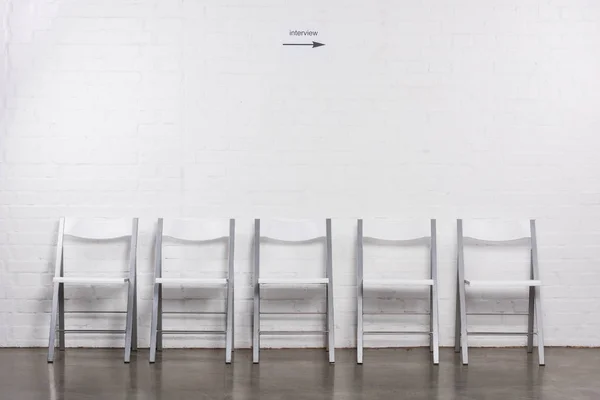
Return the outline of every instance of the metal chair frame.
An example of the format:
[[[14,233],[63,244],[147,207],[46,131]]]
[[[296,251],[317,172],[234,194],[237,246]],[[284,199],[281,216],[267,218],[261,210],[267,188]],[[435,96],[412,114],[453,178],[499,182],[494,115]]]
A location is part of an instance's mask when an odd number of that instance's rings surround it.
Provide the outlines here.
[[[484,238],[474,235],[464,236],[463,231],[463,222],[460,218],[457,222],[457,278],[456,311],[455,352],[460,352],[463,365],[468,365],[468,335],[518,335],[527,336],[527,352],[532,353],[534,345],[533,336],[537,336],[538,357],[539,365],[545,365],[543,326],[543,315],[541,299],[541,283],[538,264],[537,235],[535,219],[530,220],[528,229],[524,224],[507,226],[503,230],[496,233],[492,232],[483,225],[474,227]],[[466,300],[466,286],[475,287],[494,287],[498,288],[525,287],[529,288],[529,297],[528,321],[527,332],[504,331],[483,332],[467,330],[467,316],[472,314],[467,313]],[[530,280],[485,281],[481,280],[470,280],[465,277],[465,265],[464,249],[465,245],[478,246],[528,246],[530,250]],[[503,313],[502,315],[524,315],[518,313],[514,314]]]
[[[437,365],[439,361],[439,311],[437,261],[437,244],[436,219],[431,219],[429,232],[425,232],[423,226],[415,226],[408,224],[403,226],[402,223],[384,222],[384,227],[374,221],[367,221],[366,228],[370,222],[374,225],[366,235],[364,234],[363,219],[358,219],[357,224],[357,272],[356,276],[357,298],[357,364],[363,364],[364,335],[430,335],[430,349],[432,353],[433,363]],[[419,286],[429,286],[430,311],[422,314],[430,316],[430,326],[428,331],[364,331],[364,316],[375,313],[364,313],[364,291],[366,285]],[[363,250],[365,239],[400,246],[406,246],[425,245],[429,247],[429,279],[364,279],[364,261]],[[377,232],[377,225],[384,229],[389,233]],[[422,236],[414,236],[416,232],[423,232]],[[396,234],[390,233],[395,228]],[[392,313],[380,313],[379,314],[387,315]],[[393,314],[406,314],[401,312]],[[412,315],[421,313],[411,313]]]
[[[253,277],[254,299],[253,318],[253,363],[259,363],[260,339],[262,335],[305,335],[324,334],[327,338],[326,346],[330,363],[335,363],[335,354],[333,286],[332,247],[332,232],[331,219],[327,219],[323,225],[308,221],[291,221],[277,220],[263,221],[263,229],[261,233],[261,219],[255,219],[254,228],[254,240],[253,244],[254,250]],[[278,285],[282,286],[299,285],[325,285],[327,303],[326,320],[326,328],[321,331],[261,331],[260,324],[261,289],[262,285]],[[290,279],[264,278],[260,277],[260,247],[261,239],[267,239],[287,243],[320,241],[324,240],[326,248],[326,278]],[[291,313],[276,313],[278,314],[295,314]]]
[[[235,236],[235,220],[231,218],[228,222],[223,220],[198,220],[194,221],[178,220],[165,221],[161,217],[158,221],[158,227],[155,244],[155,271],[153,289],[153,302],[151,328],[151,337],[149,362],[154,363],[156,359],[156,351],[163,351],[163,334],[225,335],[225,362],[229,364],[232,360],[232,355],[234,348],[234,258]],[[223,286],[226,290],[226,312],[167,312],[172,314],[200,314],[225,315],[225,330],[163,330],[163,315],[167,313],[163,311],[163,285]],[[227,278],[210,278],[206,279],[182,278],[171,278],[163,276],[163,259],[162,255],[163,241],[166,237],[182,241],[196,243],[227,239],[228,243],[227,254],[228,269]]]
[[[47,362],[52,363],[55,358],[56,332],[58,332],[58,346],[60,350],[65,350],[65,334],[69,333],[108,334],[125,334],[124,362],[129,363],[132,351],[137,350],[137,257],[138,217],[128,221],[106,220],[90,220],[68,219],[61,217],[59,223],[55,263],[55,272],[53,280],[53,291]],[[105,277],[64,277],[64,240],[65,236],[75,237],[80,239],[97,241],[102,240],[111,240],[130,237],[129,271],[127,278]],[[80,284],[127,285],[128,294],[127,311],[65,311],[64,284]],[[111,330],[65,329],[65,316],[70,313],[126,314],[126,330]]]

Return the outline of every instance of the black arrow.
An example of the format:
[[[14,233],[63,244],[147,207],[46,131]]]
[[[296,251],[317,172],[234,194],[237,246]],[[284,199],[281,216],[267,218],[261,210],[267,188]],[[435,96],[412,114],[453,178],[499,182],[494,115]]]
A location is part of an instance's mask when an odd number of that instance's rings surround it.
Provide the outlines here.
[[[287,46],[312,46],[312,48],[320,47],[325,45],[322,43],[317,42],[313,41],[312,43],[285,43],[282,45]]]

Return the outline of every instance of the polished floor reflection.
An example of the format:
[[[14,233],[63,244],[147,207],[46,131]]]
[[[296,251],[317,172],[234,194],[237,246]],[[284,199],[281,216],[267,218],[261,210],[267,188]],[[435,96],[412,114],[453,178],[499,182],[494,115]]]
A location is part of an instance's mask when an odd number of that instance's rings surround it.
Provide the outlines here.
[[[158,356],[156,364],[148,364],[148,350],[140,350],[129,365],[122,364],[122,350],[94,350],[72,349],[59,353],[55,364],[47,364],[45,349],[0,349],[0,400],[67,399],[150,399],[157,400],[200,399],[259,399],[263,400],[322,399],[472,399],[495,400],[526,399],[557,400],[600,399],[600,349],[576,349],[548,348],[546,367],[537,367],[535,356],[527,355],[523,349],[470,349],[470,366],[462,367],[452,349],[442,349],[439,367],[431,365],[427,349],[366,349],[365,364],[357,367],[353,350],[336,350],[336,365],[329,365],[324,350],[261,350],[261,364],[252,365],[250,350],[236,350],[233,365],[225,365],[223,350],[169,350]]]

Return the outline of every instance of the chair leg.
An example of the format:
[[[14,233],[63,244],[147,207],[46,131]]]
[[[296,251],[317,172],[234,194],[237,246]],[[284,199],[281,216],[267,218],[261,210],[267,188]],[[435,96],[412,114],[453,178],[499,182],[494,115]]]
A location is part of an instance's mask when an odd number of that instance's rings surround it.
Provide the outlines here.
[[[358,285],[357,308],[357,363],[362,365],[363,361],[364,333],[363,334],[364,328],[364,308],[363,310],[364,302],[364,290],[362,282],[359,282]]]
[[[535,303],[535,287],[529,287],[529,294],[528,317],[528,328],[527,351],[528,353],[532,353],[534,341],[533,340],[534,333]]]
[[[49,333],[48,355],[47,360],[51,364],[54,360],[56,331],[57,317],[59,305],[59,283],[55,282],[54,284],[52,306]]]
[[[541,291],[540,287],[535,287],[535,297],[534,301],[535,305],[535,311],[537,330],[537,341],[538,351],[539,365],[541,366],[545,365],[544,345],[543,326],[543,316],[542,308],[541,299],[540,295]]]
[[[329,363],[335,363],[335,332],[334,309],[334,298],[333,275],[332,252],[332,232],[331,219],[327,218],[326,221],[326,275],[328,279],[327,288],[327,317],[328,321],[327,328],[327,333],[329,352]]]
[[[357,237],[356,260],[356,276],[357,298],[357,364],[363,364],[364,335],[364,278],[363,274],[364,272],[363,237],[363,220],[360,218],[357,222]]]
[[[455,344],[454,349],[456,353],[460,352],[460,340],[461,330],[460,307],[460,297],[459,290],[458,279],[457,277],[456,293],[455,316]]]
[[[541,300],[541,286],[535,286],[533,293],[534,297],[533,301],[535,308],[535,317],[537,329],[537,340],[539,364],[541,366],[545,365],[544,345],[543,324],[543,314]],[[530,220],[531,240],[531,275],[532,279],[539,279],[537,243],[536,225],[534,220]],[[531,297],[530,299],[530,306],[531,304]],[[533,316],[529,317],[533,319]]]
[[[136,351],[137,353],[138,347],[138,340],[137,327],[138,323],[137,312],[137,284],[134,284],[133,308],[133,312],[132,335],[132,351]]]
[[[227,289],[227,300],[226,323],[226,363],[230,364],[232,360],[233,342],[233,287],[230,280],[228,280]]]
[[[149,360],[150,363],[154,363],[156,358],[157,344],[158,325],[159,301],[159,284],[155,283],[154,285],[152,313],[151,328],[150,351]]]
[[[458,247],[457,256],[457,295],[458,299],[457,306],[458,310],[457,321],[460,320],[460,343],[461,357],[463,365],[468,365],[468,348],[467,325],[466,297],[465,292],[464,267],[464,259],[463,236],[462,220],[457,220],[457,249]]]
[[[126,322],[125,343],[124,362],[129,364],[130,360],[132,346],[133,320],[134,314],[133,310],[134,302],[134,282],[131,280],[129,280],[128,285],[128,296],[127,305]]]
[[[334,321],[333,300],[333,294],[332,279],[330,276],[329,283],[327,284],[328,288],[327,293],[328,309],[327,311],[328,325],[327,329],[328,331],[327,338],[328,336],[329,358],[329,363],[335,363],[335,325]]]
[[[430,326],[430,331],[429,342],[430,352],[433,352],[433,286],[430,286],[429,289],[430,310],[429,314]]]
[[[325,285],[325,297],[326,301],[325,314],[325,326],[324,328],[327,333],[324,336],[325,340],[325,344],[324,346],[327,352],[329,352],[329,330],[328,326],[329,316],[329,309],[327,301],[329,293],[329,289],[328,285]]]
[[[162,334],[163,326],[163,288],[161,282],[158,286],[158,301],[157,324],[157,341],[156,346],[157,350],[162,352],[163,348],[163,332]]]
[[[431,311],[432,317],[432,325],[431,329],[432,333],[433,360],[434,365],[439,365],[439,309],[437,287],[437,282],[432,287],[432,296],[431,303],[432,307]]]
[[[253,363],[259,363],[260,339],[260,285],[257,283],[255,283],[254,292],[254,296],[253,300],[254,304],[253,313],[253,344],[252,348],[253,352]]]
[[[461,282],[459,282],[459,293],[460,315],[460,334],[461,356],[462,361],[463,365],[468,365],[468,347],[467,326],[466,303],[465,285],[464,280]]]
[[[59,339],[59,349],[64,352],[65,348],[65,309],[64,288],[64,284],[59,282],[59,289],[58,293],[59,297],[58,310]]]

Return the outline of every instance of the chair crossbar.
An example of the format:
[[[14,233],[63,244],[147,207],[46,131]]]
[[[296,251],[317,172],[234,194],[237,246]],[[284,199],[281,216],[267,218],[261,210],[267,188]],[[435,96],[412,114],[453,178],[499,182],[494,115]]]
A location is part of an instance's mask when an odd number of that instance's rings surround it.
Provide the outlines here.
[[[209,335],[216,334],[226,334],[226,330],[172,330],[159,330],[160,333],[165,334],[205,334]]]
[[[363,315],[414,315],[418,315],[420,316],[425,315],[429,315],[432,313],[428,312],[363,312]]]
[[[473,287],[515,287],[524,286],[528,287],[535,286],[541,286],[541,280],[506,280],[502,281],[474,280],[465,280],[465,285]]]
[[[316,330],[314,331],[259,331],[260,336],[261,335],[313,335],[326,334],[329,332],[326,330]]]
[[[76,310],[72,310],[74,311],[64,311],[65,314],[125,314],[128,312],[126,311],[104,311],[102,310],[98,311],[94,311],[80,310],[82,311]]]
[[[522,331],[468,331],[466,332],[470,335],[498,335],[502,336],[517,335],[522,336],[526,335],[537,334],[537,332],[536,331],[532,332]]]
[[[430,331],[363,331],[363,334],[370,335],[394,335],[398,334],[415,335],[423,334],[424,335],[430,335],[434,332]]]
[[[226,285],[229,281],[225,278],[173,278],[157,277],[155,279],[155,283],[176,285]]]
[[[116,334],[121,334],[126,333],[126,330],[106,330],[84,329],[57,329],[58,332],[71,333],[84,333],[95,334],[99,333]]]
[[[205,311],[162,311],[162,315],[167,314],[174,315],[172,314],[179,315],[225,315],[226,313],[227,312]]]
[[[467,311],[466,315],[470,315],[491,316],[527,316],[530,314],[526,313],[513,313],[493,312],[480,312],[468,313]]]
[[[383,285],[388,286],[392,285],[405,286],[433,286],[434,284],[433,279],[364,279],[363,282],[364,285]]]
[[[265,285],[314,285],[329,284],[329,278],[292,278],[288,279],[272,278],[259,278],[258,284]]]
[[[261,315],[325,315],[328,313],[324,312],[260,312]]]
[[[88,277],[54,277],[53,280],[54,283],[75,284],[124,284],[128,282],[130,278],[118,278]]]

